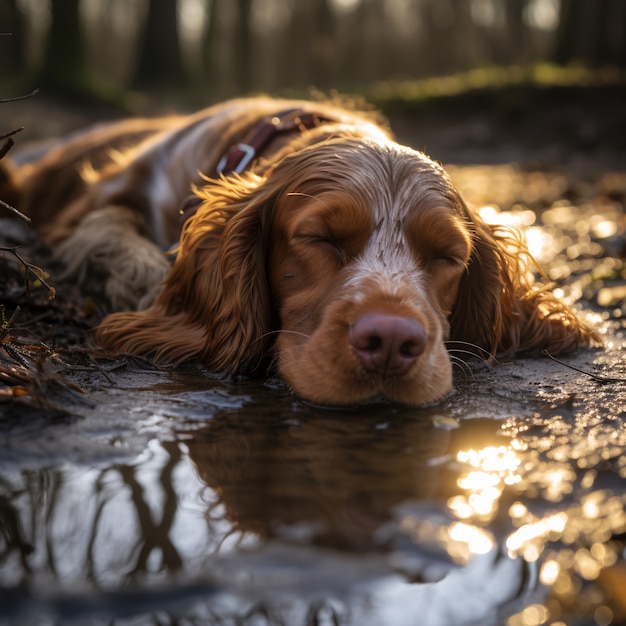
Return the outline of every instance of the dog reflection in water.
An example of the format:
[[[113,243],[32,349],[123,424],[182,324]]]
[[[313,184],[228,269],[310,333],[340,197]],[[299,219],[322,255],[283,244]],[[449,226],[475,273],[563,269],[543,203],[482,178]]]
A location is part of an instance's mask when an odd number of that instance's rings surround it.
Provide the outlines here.
[[[472,558],[464,568],[453,562],[445,549],[419,543],[409,536],[397,514],[403,510],[411,520],[442,518],[442,508],[433,502],[454,495],[454,478],[432,460],[454,453],[456,432],[435,427],[428,417],[400,417],[380,425],[380,417],[370,414],[314,415],[297,422],[279,420],[276,415],[254,418],[246,413],[214,417],[207,428],[185,442],[202,481],[217,495],[207,516],[213,521],[220,510],[226,518],[228,528],[219,545],[247,545],[249,540],[264,542],[259,552],[235,558],[236,568],[246,567],[253,582],[251,592],[269,601],[278,592],[282,602],[290,590],[298,599],[310,593],[341,597],[341,590],[360,591],[361,601],[332,604],[335,623],[345,623],[341,615],[350,612],[348,623],[387,625],[464,626],[497,624],[524,605],[537,583],[536,565],[510,558],[497,549]]]

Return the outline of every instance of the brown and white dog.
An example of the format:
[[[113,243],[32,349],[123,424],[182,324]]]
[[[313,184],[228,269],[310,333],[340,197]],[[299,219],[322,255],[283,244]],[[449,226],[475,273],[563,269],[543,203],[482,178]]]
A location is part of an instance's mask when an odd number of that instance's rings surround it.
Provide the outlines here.
[[[568,307],[528,277],[529,255],[519,236],[503,228],[487,225],[467,206],[443,169],[423,154],[395,142],[385,124],[375,116],[328,103],[253,98],[230,101],[187,116],[120,121],[77,134],[33,160],[12,169],[13,202],[33,220],[72,276],[87,288],[98,285],[114,310],[97,328],[97,341],[109,352],[141,355],[165,363],[199,362],[215,372],[254,372],[270,361],[298,396],[316,403],[343,404],[382,399],[417,405],[439,400],[451,390],[454,347],[479,354],[565,352],[598,339]],[[175,248],[173,265],[166,251]]]

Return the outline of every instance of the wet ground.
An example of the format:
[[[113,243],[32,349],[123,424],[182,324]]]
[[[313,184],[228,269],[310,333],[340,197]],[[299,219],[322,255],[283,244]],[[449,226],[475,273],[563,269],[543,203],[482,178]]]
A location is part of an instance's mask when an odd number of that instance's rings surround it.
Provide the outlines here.
[[[486,219],[522,226],[548,277],[602,332],[605,348],[583,350],[560,363],[547,358],[509,360],[493,366],[471,362],[456,369],[456,390],[439,405],[422,410],[381,405],[335,412],[300,403],[277,379],[231,383],[194,369],[155,371],[144,363],[95,360],[85,349],[97,308],[64,285],[56,284],[45,253],[23,227],[0,222],[0,245],[24,244],[20,256],[49,270],[48,285],[23,279],[23,264],[10,252],[0,253],[0,301],[4,304],[0,356],[0,624],[112,624],[119,625],[218,624],[345,624],[449,626],[504,624],[511,626],[598,626],[626,624],[626,428],[626,219],[626,168],[605,151],[603,161],[564,158],[559,169],[520,158],[521,167],[494,157],[492,164],[448,166],[453,177]],[[440,158],[454,163],[453,153],[443,145]],[[56,287],[56,298],[49,302],[50,286]]]

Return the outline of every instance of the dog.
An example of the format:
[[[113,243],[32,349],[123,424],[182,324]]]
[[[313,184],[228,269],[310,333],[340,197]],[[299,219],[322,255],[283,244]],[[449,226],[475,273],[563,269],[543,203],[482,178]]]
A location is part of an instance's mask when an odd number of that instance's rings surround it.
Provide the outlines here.
[[[160,363],[197,362],[213,372],[252,374],[272,367],[301,399],[324,405],[345,405],[381,400],[418,406],[439,401],[451,391],[453,363],[466,351],[488,358],[496,354],[563,353],[598,340],[597,334],[541,284],[534,284],[529,272],[533,261],[519,233],[486,223],[467,205],[442,167],[421,152],[399,144],[380,115],[340,104],[254,97],[231,100],[193,114],[111,122],[74,135],[30,159],[3,167],[5,198],[30,217],[65,268],[65,277],[105,297],[112,311],[97,327],[96,340],[108,353],[139,355]]]

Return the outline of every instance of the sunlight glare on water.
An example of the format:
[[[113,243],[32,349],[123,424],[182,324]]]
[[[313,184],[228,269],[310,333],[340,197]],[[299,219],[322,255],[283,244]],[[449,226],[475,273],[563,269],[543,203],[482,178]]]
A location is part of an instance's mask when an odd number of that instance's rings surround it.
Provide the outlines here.
[[[561,250],[562,244],[556,240],[554,236],[544,228],[532,225],[536,222],[536,215],[532,210],[514,209],[507,211],[501,211],[497,206],[487,205],[479,209],[480,217],[489,225],[501,225],[517,229],[523,233],[525,242],[532,256],[540,263],[546,263],[554,259]]]
[[[569,545],[582,540],[590,544],[590,548],[581,548],[571,555],[567,550],[555,553],[554,560],[556,564],[547,569],[545,576],[549,579],[555,576],[553,568],[559,566],[565,570],[573,568],[585,579],[592,580],[596,578],[602,568],[612,565],[617,559],[616,549],[611,543],[607,543],[612,535],[622,533],[626,527],[626,516],[623,499],[615,496],[609,490],[596,490],[583,498],[581,504],[572,505],[566,509],[542,516],[531,513],[522,503],[517,503],[508,510],[516,529],[507,539],[506,546],[512,554],[521,555],[528,560],[534,560],[545,551],[547,544],[561,541]]]
[[[544,606],[539,604],[533,604],[523,609],[523,610],[518,614],[510,618],[507,622],[507,626],[539,626],[547,623],[550,616],[548,609]],[[559,626],[558,623],[552,622],[552,626]]]
[[[525,238],[530,254],[540,263],[545,263],[553,259],[560,251],[560,246],[553,236],[540,227],[530,227],[525,232]]]
[[[458,477],[457,485],[465,492],[449,499],[448,506],[459,519],[471,519],[483,521],[490,521],[497,511],[500,497],[506,485],[510,485],[519,481],[517,470],[520,464],[520,460],[512,446],[488,446],[482,449],[472,449],[462,450],[457,453],[457,461],[471,468]]]
[[[610,543],[610,537],[626,531],[626,514],[624,510],[624,498],[616,496],[609,490],[596,489],[581,497],[578,503],[562,505],[565,497],[572,493],[577,482],[577,474],[567,462],[558,460],[558,450],[551,461],[543,461],[536,450],[530,450],[517,438],[505,445],[459,450],[455,460],[467,469],[458,476],[456,483],[462,492],[447,499],[448,509],[460,520],[448,527],[447,548],[452,558],[463,558],[489,549],[488,545],[493,541],[480,526],[493,521],[499,512],[501,498],[505,489],[517,490],[555,504],[552,511],[534,511],[525,503],[516,500],[508,508],[506,513],[513,527],[504,544],[512,557],[520,556],[532,563],[542,557],[541,579],[544,584],[565,587],[572,584],[571,578],[574,574],[585,580],[595,580],[603,569],[614,564],[619,556],[617,547]],[[558,541],[571,546],[583,542],[577,550],[554,550],[550,547]],[[580,484],[585,489],[592,489],[595,475],[588,474]]]
[[[508,226],[512,226],[520,228],[527,227],[533,224],[536,219],[535,213],[530,210],[518,210],[514,209],[509,211],[503,212],[497,207],[492,205],[487,205],[479,208],[479,214],[484,221],[489,224],[498,224]]]
[[[436,544],[444,547],[448,555],[456,562],[465,564],[475,555],[484,554],[493,549],[495,542],[493,535],[487,530],[473,524],[460,521],[456,521],[446,526],[435,524],[425,519],[420,519],[412,515],[406,515],[400,522],[401,531],[408,534],[416,545],[423,545]]]
[[[467,556],[488,553],[494,546],[493,537],[485,531],[475,526],[460,522],[456,522],[451,525],[449,529],[449,538],[458,546],[462,547],[459,551],[461,556]],[[448,548],[452,550],[451,556],[458,556],[453,553],[453,548]]]

